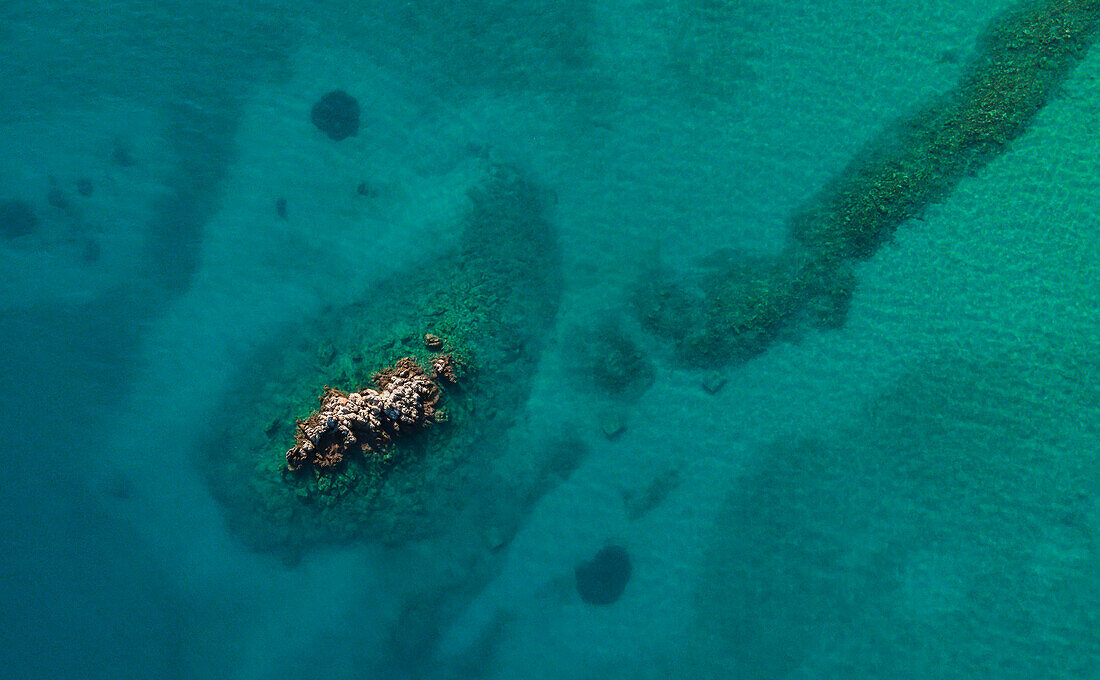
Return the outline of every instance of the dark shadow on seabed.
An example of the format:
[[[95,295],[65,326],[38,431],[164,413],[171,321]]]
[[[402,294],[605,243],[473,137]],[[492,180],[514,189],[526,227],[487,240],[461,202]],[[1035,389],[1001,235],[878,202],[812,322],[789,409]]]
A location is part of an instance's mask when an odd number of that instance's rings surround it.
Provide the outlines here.
[[[178,41],[204,40],[184,13],[173,15],[162,33],[150,25],[149,44],[133,44],[122,31],[82,43],[77,32],[72,43],[57,45],[48,62],[18,73],[33,80],[5,90],[10,110],[32,114],[40,105],[64,107],[85,97],[114,96],[141,102],[163,114],[174,168],[168,177],[148,178],[164,184],[171,193],[157,204],[148,223],[133,227],[145,232],[147,245],[135,279],[86,304],[8,310],[0,314],[0,420],[9,435],[2,450],[8,461],[21,461],[7,469],[0,507],[0,540],[7,547],[0,570],[7,585],[0,598],[5,621],[0,639],[0,666],[22,677],[130,677],[136,672],[168,678],[187,673],[180,663],[191,611],[153,562],[133,528],[111,515],[110,508],[127,504],[125,480],[113,491],[91,486],[87,474],[101,442],[95,440],[125,398],[136,369],[135,361],[146,326],[174,297],[186,291],[197,263],[204,225],[216,206],[238,116],[234,93],[241,85],[229,79],[270,75],[274,42],[258,50],[242,41],[234,49],[234,68],[211,78],[194,51],[172,52]],[[33,11],[12,24],[30,36],[38,28]],[[131,18],[140,23],[161,16],[154,12]],[[128,75],[138,62],[146,67]],[[232,30],[231,22],[223,21],[221,29]]]
[[[3,568],[5,582],[20,586],[5,588],[0,604],[7,620],[0,649],[1,666],[20,669],[20,677],[126,677],[137,666],[161,677],[174,678],[180,667],[173,647],[178,641],[182,605],[141,546],[143,541],[127,523],[111,516],[103,506],[127,501],[101,495],[102,489],[90,489],[86,470],[96,468],[93,459],[101,443],[89,438],[101,430],[124,399],[136,367],[134,362],[147,321],[163,309],[163,301],[186,288],[192,256],[185,253],[197,247],[204,215],[189,206],[161,205],[165,235],[160,251],[147,256],[175,264],[163,268],[165,280],[150,278],[88,304],[6,312],[0,316],[3,352],[0,361],[0,386],[4,431],[11,433],[3,449],[6,459],[22,461],[5,472],[0,539],[7,547]]]
[[[696,603],[699,623],[727,651],[720,675],[778,680],[801,669],[814,677],[898,679],[1004,677],[1058,680],[1093,677],[1100,668],[1100,631],[1094,618],[1100,605],[1100,540],[1096,528],[1100,519],[1100,443],[1098,366],[1088,355],[1013,346],[995,356],[962,356],[949,352],[914,369],[873,397],[851,425],[818,438],[787,437],[768,446],[716,515]]]
[[[0,391],[5,432],[16,433],[5,444],[4,456],[24,462],[7,470],[2,505],[2,542],[10,548],[4,562],[5,581],[21,587],[4,589],[0,605],[9,621],[4,634],[17,636],[0,644],[4,667],[21,669],[21,677],[123,677],[139,666],[169,679],[179,670],[172,647],[179,638],[180,602],[175,600],[165,578],[160,578],[132,528],[106,513],[102,505],[119,500],[100,497],[83,474],[100,443],[91,439],[123,401],[136,368],[134,362],[147,322],[163,309],[164,301],[186,289],[206,214],[188,202],[210,203],[190,190],[161,205],[152,228],[157,235],[148,255],[147,277],[88,304],[1,313]],[[26,635],[33,632],[34,645],[28,646]]]

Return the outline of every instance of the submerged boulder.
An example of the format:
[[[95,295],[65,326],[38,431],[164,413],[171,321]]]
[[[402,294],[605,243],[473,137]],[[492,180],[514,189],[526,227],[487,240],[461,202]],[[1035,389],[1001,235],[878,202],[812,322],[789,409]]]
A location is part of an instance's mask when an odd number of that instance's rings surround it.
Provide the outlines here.
[[[356,99],[342,90],[335,90],[323,96],[313,107],[311,113],[311,120],[314,125],[336,142],[351,136],[357,135],[359,124],[360,108]]]
[[[620,546],[614,545],[602,549],[590,560],[576,566],[575,573],[577,590],[583,601],[589,604],[607,605],[616,602],[624,591],[633,571],[628,553]]]

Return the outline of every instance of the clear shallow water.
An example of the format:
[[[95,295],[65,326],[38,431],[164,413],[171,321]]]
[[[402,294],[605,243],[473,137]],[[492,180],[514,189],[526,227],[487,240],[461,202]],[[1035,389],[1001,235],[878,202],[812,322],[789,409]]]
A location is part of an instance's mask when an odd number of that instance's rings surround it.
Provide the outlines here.
[[[142,8],[125,4],[8,7],[3,16],[5,159],[0,169],[0,199],[26,200],[39,219],[33,233],[3,240],[2,317],[6,475],[4,485],[4,665],[15,677],[126,676],[275,678],[310,672],[336,677],[974,677],[1093,677],[1100,641],[1089,616],[1098,600],[1095,359],[1096,317],[1092,83],[1100,63],[1087,56],[1023,137],[856,268],[858,286],[844,327],[781,342],[745,365],[686,370],[632,318],[631,290],[655,257],[684,274],[721,248],[779,249],[789,214],[835,176],[869,138],[959,78],[979,31],[1001,7],[774,3],[644,5],[400,4],[372,9],[320,6],[308,13],[269,5]],[[546,445],[576,451],[523,508],[503,547],[474,525],[397,549],[362,544],[313,552],[294,565],[241,547],[198,469],[212,412],[266,346],[295,343],[294,327],[326,307],[369,296],[381,280],[455,249],[467,194],[489,161],[514,166],[553,197],[548,215],[562,245],[562,300],[499,469],[522,472]],[[652,385],[618,394],[596,381],[586,330],[615,317],[652,367]],[[623,598],[606,608],[583,604],[574,589],[573,568],[610,542],[626,547],[634,564]],[[330,88],[353,92],[363,109],[359,135],[336,143],[309,124],[309,107]],[[657,479],[676,479],[651,502],[642,502]]]

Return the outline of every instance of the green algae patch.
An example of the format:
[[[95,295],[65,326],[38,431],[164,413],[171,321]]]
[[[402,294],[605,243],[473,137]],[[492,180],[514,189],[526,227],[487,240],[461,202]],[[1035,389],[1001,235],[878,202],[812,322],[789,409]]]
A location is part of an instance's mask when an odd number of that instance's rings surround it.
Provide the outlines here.
[[[773,259],[731,253],[705,269],[707,274],[683,281],[660,272],[649,272],[638,286],[634,301],[641,321],[652,332],[672,339],[678,358],[687,365],[712,365],[745,361],[765,351],[775,340],[795,336],[808,324],[826,328],[842,326],[856,282],[851,265],[872,256],[907,220],[919,216],[928,205],[947,196],[962,178],[978,171],[1025,131],[1094,42],[1100,22],[1100,3],[1096,0],[1051,0],[1026,3],[992,20],[957,86],[884,131],[851,161],[846,168],[788,220],[789,245]]]
[[[458,250],[402,274],[371,290],[366,299],[330,309],[287,330],[280,341],[263,350],[218,411],[225,419],[201,462],[217,498],[225,505],[228,524],[249,546],[293,556],[313,546],[363,540],[397,543],[431,535],[462,520],[489,513],[493,501],[510,495],[512,489],[492,472],[505,434],[526,399],[543,340],[558,306],[561,255],[544,214],[541,192],[508,167],[493,167],[485,181],[473,188]],[[408,356],[427,367],[442,351],[456,358],[456,380],[441,382],[435,423],[367,455],[352,455],[334,470],[288,470],[286,452],[295,442],[296,421],[309,418],[325,385],[348,393],[371,385],[372,375]],[[444,346],[428,350],[425,334],[440,338]]]

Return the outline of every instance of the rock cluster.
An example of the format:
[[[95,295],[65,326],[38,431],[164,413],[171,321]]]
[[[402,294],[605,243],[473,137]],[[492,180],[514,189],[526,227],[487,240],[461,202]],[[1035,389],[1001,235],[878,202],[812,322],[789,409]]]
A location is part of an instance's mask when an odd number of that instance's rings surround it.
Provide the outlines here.
[[[347,456],[357,451],[364,454],[381,449],[399,437],[409,434],[434,422],[436,418],[436,406],[440,397],[439,382],[454,380],[454,363],[451,355],[441,355],[433,360],[431,373],[426,373],[411,356],[401,359],[392,366],[373,375],[374,387],[348,393],[326,386],[320,398],[320,408],[303,421],[297,421],[296,443],[286,453],[287,467],[293,473],[311,466],[320,471],[330,470],[341,465]]]

